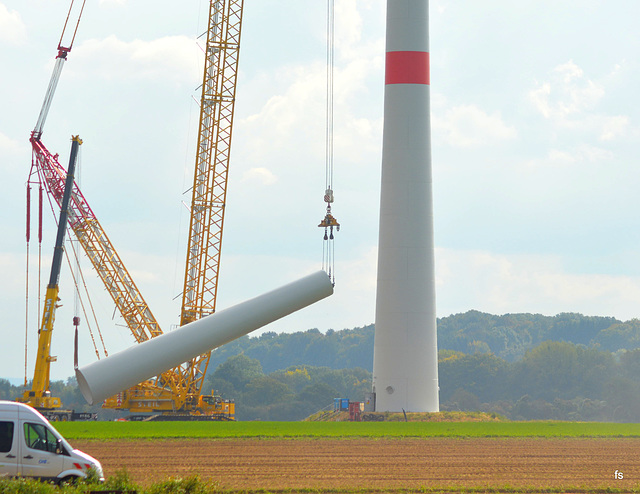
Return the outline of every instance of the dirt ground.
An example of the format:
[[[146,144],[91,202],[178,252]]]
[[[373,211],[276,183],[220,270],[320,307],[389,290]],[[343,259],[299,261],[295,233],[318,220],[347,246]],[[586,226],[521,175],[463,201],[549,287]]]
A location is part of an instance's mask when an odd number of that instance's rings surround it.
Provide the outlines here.
[[[640,487],[640,439],[392,439],[251,439],[106,441],[75,441],[73,445],[99,459],[107,477],[124,468],[135,482],[144,485],[171,477],[184,477],[197,474],[203,479],[215,479],[223,489],[303,489],[396,490],[404,488],[440,487],[550,487],[570,490],[574,487],[631,489]],[[622,479],[615,479],[616,470],[623,475]]]

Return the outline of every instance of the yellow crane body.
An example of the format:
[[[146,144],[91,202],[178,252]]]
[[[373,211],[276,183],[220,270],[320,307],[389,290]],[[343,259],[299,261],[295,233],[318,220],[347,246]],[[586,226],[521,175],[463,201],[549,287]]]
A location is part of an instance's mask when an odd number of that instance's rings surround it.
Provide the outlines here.
[[[57,285],[47,287],[45,298],[43,314],[39,332],[38,343],[38,347],[33,379],[31,389],[24,392],[22,399],[17,400],[38,409],[51,410],[61,408],[61,400],[57,397],[52,397],[49,390],[50,378],[50,363],[56,361],[56,357],[50,355],[53,327],[54,329],[55,311],[57,307],[59,288]]]
[[[44,412],[62,408],[60,398],[50,396],[50,364],[57,359],[51,355],[51,344],[56,312],[59,300],[59,288],[58,284],[64,251],[64,243],[69,213],[69,207],[71,200],[71,192],[73,187],[76,162],[79,147],[82,143],[78,136],[73,136],[69,166],[64,178],[64,184],[62,191],[60,215],[49,281],[46,292],[43,312],[38,339],[38,349],[31,389],[24,392],[23,397],[18,400]]]

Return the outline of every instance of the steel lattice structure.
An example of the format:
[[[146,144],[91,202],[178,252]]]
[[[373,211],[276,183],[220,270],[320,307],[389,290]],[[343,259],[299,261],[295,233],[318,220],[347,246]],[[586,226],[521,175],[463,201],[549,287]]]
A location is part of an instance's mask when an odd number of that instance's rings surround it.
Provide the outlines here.
[[[243,0],[215,0],[210,2],[209,22],[205,55],[205,61],[200,106],[199,130],[191,205],[191,218],[189,232],[180,324],[183,325],[215,312],[225,208],[236,89],[243,7]],[[189,368],[191,381],[196,389],[200,390],[210,358],[210,351],[193,360]]]
[[[181,325],[198,319],[215,311],[225,207],[235,96],[243,4],[242,0],[211,1],[204,73],[201,98],[198,144],[191,205],[191,218],[182,304]]]
[[[138,343],[163,333],[161,329],[143,297],[107,235],[77,184],[74,182],[70,206],[69,224],[126,323]],[[58,161],[58,155],[52,155],[40,140],[35,137],[31,139],[34,165],[37,169],[40,181],[45,187],[49,195],[60,208],[67,173]]]

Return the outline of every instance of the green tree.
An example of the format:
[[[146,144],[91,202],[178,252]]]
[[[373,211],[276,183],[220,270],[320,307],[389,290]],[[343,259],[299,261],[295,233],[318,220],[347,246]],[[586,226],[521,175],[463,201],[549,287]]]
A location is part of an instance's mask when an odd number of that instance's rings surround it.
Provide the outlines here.
[[[447,404],[446,409],[456,411],[479,411],[481,404],[479,398],[473,393],[459,387],[451,396]]]
[[[242,403],[247,406],[257,407],[269,405],[286,401],[288,399],[293,397],[294,395],[288,386],[270,376],[263,375],[253,378],[246,386],[242,399]]]
[[[640,320],[635,319],[623,323],[620,322],[598,332],[593,339],[593,343],[598,345],[602,348],[614,352],[621,349],[631,350],[640,347]]]
[[[527,352],[521,361],[514,364],[512,375],[511,388],[513,394],[528,394],[533,399],[540,399],[552,401],[556,398],[571,399],[580,397],[598,399],[602,396],[603,388],[612,375],[614,368],[614,360],[610,353],[587,348],[566,342],[557,342],[547,341]]]
[[[255,360],[242,354],[231,357],[214,372],[210,381],[209,385],[215,388],[217,384],[225,383],[226,391],[230,393],[244,391],[245,386],[251,381],[256,378],[264,375],[260,362],[256,358]]]
[[[332,387],[327,384],[319,382],[304,388],[296,397],[297,401],[304,403],[306,414],[307,416],[332,404],[338,392]]]
[[[485,402],[496,400],[505,396],[505,389],[509,368],[509,363],[491,354],[477,354],[469,355],[458,352],[441,352],[438,366],[439,372],[440,398],[443,402],[449,400],[455,391],[462,390],[474,394],[480,401]]]
[[[640,348],[635,350],[627,351],[623,352],[620,356],[620,374],[624,377],[636,381],[640,381]]]
[[[15,399],[18,393],[8,380],[0,378],[0,399],[6,400],[10,400]]]
[[[286,369],[273,372],[269,375],[287,385],[293,392],[297,393],[310,384],[312,379],[309,371],[307,366],[293,366]]]

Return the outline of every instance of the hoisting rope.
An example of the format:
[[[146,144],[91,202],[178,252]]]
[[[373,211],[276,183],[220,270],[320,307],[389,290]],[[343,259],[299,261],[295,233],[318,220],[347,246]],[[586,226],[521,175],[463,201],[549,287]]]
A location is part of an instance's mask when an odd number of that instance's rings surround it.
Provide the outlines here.
[[[86,0],[83,0],[77,19],[70,42],[68,47],[63,47],[62,44],[64,36],[72,11],[75,0],[72,0],[69,9],[63,28],[58,45],[58,49],[64,49],[67,51],[71,51],[77,32],[80,21],[84,8]]]
[[[101,344],[105,358],[108,354],[92,301],[86,283],[82,269],[80,268],[78,251],[73,241],[69,239],[68,241],[71,245],[75,262],[76,272],[71,268],[71,260],[65,250],[65,254],[71,271],[75,288],[74,311],[73,324],[77,334],[80,323],[78,304],[81,309],[84,316],[96,356],[99,360],[101,357],[95,338],[92,326],[90,322],[84,302],[83,296],[80,295],[80,286],[82,283],[82,288],[88,302],[91,313]],[[69,236],[72,232],[68,232]]]
[[[32,181],[30,177],[27,182],[26,241],[26,262],[25,285],[25,342],[24,385],[27,386],[28,380],[28,345],[29,323],[29,295],[30,263],[31,211],[31,184],[39,184],[38,205],[38,266],[37,301],[38,305],[37,312],[39,317],[41,314],[41,278],[42,256],[42,233],[43,199],[43,190],[40,181]]]
[[[334,76],[334,52],[335,30],[334,0],[327,0],[327,55],[326,97],[325,174],[325,186],[324,201],[326,205],[326,214],[318,226],[324,228],[322,269],[327,272],[333,284],[335,285],[335,261],[334,230],[339,231],[340,225],[332,215],[331,206],[334,201],[333,187],[334,183],[333,170],[333,153],[334,149],[333,132],[333,118],[334,96],[333,86]]]
[[[38,305],[38,309],[37,313],[39,317],[42,313],[41,306],[42,297],[41,296],[41,282],[42,260],[42,251],[43,229],[43,189],[41,185],[39,187],[39,207],[38,240]]]
[[[26,276],[25,285],[26,289],[25,312],[25,348],[24,377],[24,386],[27,387],[27,373],[28,351],[28,339],[29,317],[29,263],[30,241],[30,223],[31,187],[29,183],[27,183],[27,196],[26,219]]]
[[[65,252],[73,279],[75,288],[74,293],[74,298],[73,317],[72,321],[74,328],[74,368],[77,369],[77,353],[79,328],[81,319],[79,315],[79,305],[81,304],[79,287],[78,282],[78,278],[80,274],[80,259],[77,254],[70,232],[67,232],[67,241],[73,250],[75,262],[72,268],[66,248]],[[78,156],[76,167],[76,183],[81,184],[81,177],[80,156]],[[93,335],[93,331],[89,330],[97,358],[100,359],[100,355],[97,349]],[[84,311],[84,305],[82,305],[83,313]]]
[[[91,323],[88,317],[84,302],[83,295],[81,295],[80,280],[82,283],[82,287],[91,310],[92,315],[105,357],[109,355],[108,354],[92,301],[86,283],[80,263],[80,257],[77,247],[78,239],[74,243],[72,235],[71,228],[67,225],[67,241],[71,247],[74,262],[73,264],[65,248],[65,253],[74,282],[74,315],[72,320],[76,336],[77,337],[81,320],[79,314],[81,308],[84,317],[96,355],[99,361],[101,357],[95,338]],[[76,184],[80,185],[81,179],[81,148],[78,152],[76,178]]]

